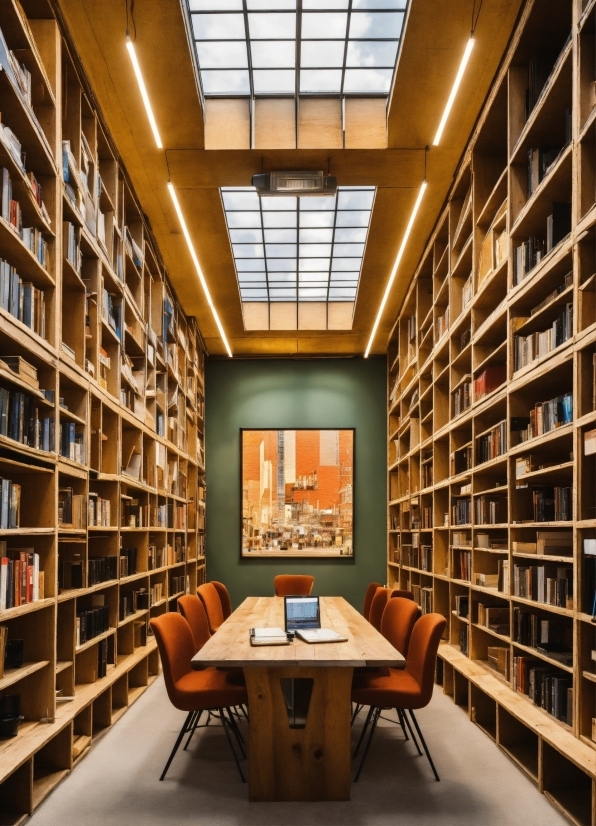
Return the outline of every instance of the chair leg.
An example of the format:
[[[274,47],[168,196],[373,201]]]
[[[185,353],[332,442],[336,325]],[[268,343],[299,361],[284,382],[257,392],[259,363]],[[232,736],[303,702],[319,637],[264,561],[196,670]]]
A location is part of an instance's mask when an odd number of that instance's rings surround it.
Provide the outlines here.
[[[399,723],[402,729],[403,735],[404,733],[405,740],[409,740],[409,738],[407,730],[404,724],[403,716],[403,712],[399,709],[395,709],[398,716]]]
[[[362,709],[364,707],[360,704],[356,704],[355,710],[354,710],[351,721],[351,725],[353,725],[356,718]]]
[[[198,726],[204,710],[198,711],[200,712],[195,712],[195,716],[192,722],[192,727],[188,738],[184,747],[184,750],[187,750],[191,740]]]
[[[402,716],[403,714],[403,719],[409,732],[411,738],[416,748],[419,755],[422,756],[423,753],[420,747],[412,726],[405,711],[401,710]]]
[[[418,723],[413,711],[410,708],[410,716],[413,722],[423,747],[433,772],[436,780],[439,781],[440,779],[433,762],[429,751],[424,739]]]
[[[227,709],[230,726],[234,734],[239,747],[243,758],[247,757],[246,756],[243,746],[243,738],[241,733],[238,727],[234,716],[229,709]]]
[[[224,711],[221,707],[219,710],[220,717],[224,730],[228,743],[233,755],[241,780],[244,784],[246,781],[241,768],[238,758],[234,749],[228,728],[228,723],[225,717]]]
[[[374,713],[370,732],[360,764],[353,782],[357,782],[363,767],[374,733],[382,710],[379,708],[374,709]]]
[[[171,763],[175,755],[184,736],[190,730],[196,712],[190,711],[187,716],[170,755],[163,771],[159,779],[163,781]]]
[[[371,706],[366,719],[359,739],[355,750],[353,756],[355,758],[359,751],[361,745],[363,741],[374,711],[374,707]]]

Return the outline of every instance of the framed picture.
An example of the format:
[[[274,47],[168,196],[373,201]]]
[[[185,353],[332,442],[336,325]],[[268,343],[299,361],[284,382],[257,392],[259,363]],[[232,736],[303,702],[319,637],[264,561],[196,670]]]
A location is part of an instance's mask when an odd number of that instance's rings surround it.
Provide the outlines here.
[[[296,558],[307,557],[334,558],[353,557],[353,515],[355,433],[353,429],[266,429],[262,430],[240,429],[242,518],[241,557],[246,558]]]

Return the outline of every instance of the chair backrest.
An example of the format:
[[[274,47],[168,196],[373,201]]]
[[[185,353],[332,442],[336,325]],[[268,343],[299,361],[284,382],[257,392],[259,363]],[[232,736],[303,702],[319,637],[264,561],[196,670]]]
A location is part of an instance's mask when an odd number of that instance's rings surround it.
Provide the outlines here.
[[[228,590],[223,583],[213,580],[211,582],[218,592],[221,602],[224,620],[230,616],[232,612],[231,601]]]
[[[189,624],[193,636],[195,647],[195,653],[199,651],[211,636],[207,617],[203,603],[197,595],[186,595],[178,598],[178,607],[181,614]]]
[[[165,684],[170,700],[175,707],[180,708],[178,693],[176,685],[180,679],[191,671],[190,662],[195,653],[195,645],[192,633],[189,625],[182,615],[175,612],[168,612],[150,620],[151,627],[155,635],[162,662]]]
[[[372,601],[377,589],[383,586],[379,583],[375,582],[371,582],[368,586],[365,593],[362,612],[364,618],[368,620],[369,618]]]
[[[410,599],[397,598],[388,600],[381,621],[380,632],[403,656],[407,658],[411,635],[419,614],[419,606]]]
[[[414,626],[410,640],[406,665],[406,670],[415,680],[420,688],[419,708],[426,706],[432,697],[436,659],[440,640],[446,625],[446,620],[441,614],[431,613],[420,617]]]
[[[224,615],[222,605],[219,594],[213,583],[205,583],[197,588],[197,595],[203,603],[209,624],[209,627],[212,634],[216,632],[224,622]]]
[[[369,621],[377,631],[380,631],[382,615],[389,599],[389,590],[382,586],[378,587],[373,597],[369,614]]]
[[[401,598],[408,599],[414,601],[414,595],[412,591],[406,590],[393,590],[390,595],[390,598]]]
[[[311,594],[314,582],[314,576],[306,575],[277,575],[274,579],[275,596],[297,595],[306,596]]]

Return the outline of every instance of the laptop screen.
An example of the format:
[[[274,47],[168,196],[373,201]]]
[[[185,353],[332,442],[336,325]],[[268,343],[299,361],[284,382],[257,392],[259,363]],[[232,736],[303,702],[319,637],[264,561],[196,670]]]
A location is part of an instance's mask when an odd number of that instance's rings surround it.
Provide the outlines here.
[[[303,629],[316,629],[320,628],[320,621],[319,600],[319,596],[285,596],[285,621],[286,631],[293,631]]]

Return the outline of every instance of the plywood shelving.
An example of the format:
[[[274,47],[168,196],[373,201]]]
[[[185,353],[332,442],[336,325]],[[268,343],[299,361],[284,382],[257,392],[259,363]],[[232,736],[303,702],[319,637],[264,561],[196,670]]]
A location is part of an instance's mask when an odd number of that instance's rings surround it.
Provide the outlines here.
[[[20,495],[19,514],[0,515],[0,548],[11,557],[21,551],[38,555],[44,586],[37,599],[0,610],[0,624],[8,628],[8,639],[24,639],[24,663],[0,677],[0,696],[19,694],[24,721],[16,738],[0,741],[0,822],[20,824],[85,754],[93,740],[118,719],[159,673],[159,657],[149,626],[151,617],[176,608],[176,598],[204,581],[204,345],[195,321],[184,316],[114,145],[98,112],[77,57],[49,2],[0,0],[0,29],[14,60],[0,70],[0,170],[4,169],[0,237],[0,407],[8,405],[8,415],[0,420],[0,474]],[[102,608],[102,621],[85,636],[83,612]],[[8,203],[8,178],[16,206]],[[10,418],[19,405],[27,414]]]
[[[592,617],[596,584],[596,456],[591,446],[596,423],[596,70],[596,4],[579,0],[528,0],[460,166],[449,196],[413,278],[388,342],[388,487],[388,582],[414,591],[423,611],[439,611],[449,622],[439,653],[438,679],[444,689],[573,822],[587,826],[595,823],[596,777],[596,634]]]

